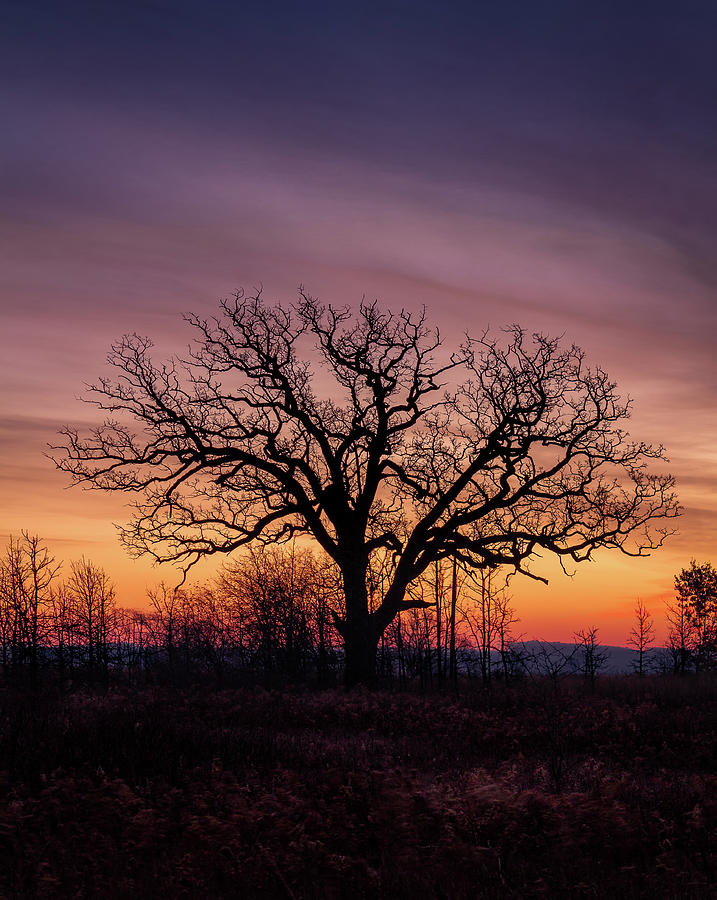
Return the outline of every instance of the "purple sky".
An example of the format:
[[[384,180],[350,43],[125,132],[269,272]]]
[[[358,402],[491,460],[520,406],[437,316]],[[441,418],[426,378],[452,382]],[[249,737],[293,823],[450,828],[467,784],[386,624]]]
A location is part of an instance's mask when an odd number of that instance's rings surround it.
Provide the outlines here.
[[[162,353],[182,348],[188,338],[180,313],[209,311],[235,287],[263,284],[267,296],[291,300],[300,282],[323,299],[348,302],[375,295],[391,306],[426,306],[448,338],[514,321],[577,341],[635,398],[634,434],[667,445],[685,509],[680,535],[650,561],[598,560],[570,582],[556,576],[549,589],[514,587],[526,629],[553,638],[591,622],[617,634],[636,597],[658,598],[670,592],[672,574],[694,557],[717,561],[717,365],[717,262],[717,7],[710,3],[602,5],[594,10],[567,3],[442,4],[187,3],[5,3],[0,18],[0,304],[0,538],[25,527],[39,532],[66,558],[85,552],[111,569],[127,605],[142,604],[142,585],[162,575],[123,558],[110,523],[126,518],[120,505],[67,487],[41,453],[61,424],[92,417],[74,398],[99,374],[110,342],[127,330],[153,335]]]

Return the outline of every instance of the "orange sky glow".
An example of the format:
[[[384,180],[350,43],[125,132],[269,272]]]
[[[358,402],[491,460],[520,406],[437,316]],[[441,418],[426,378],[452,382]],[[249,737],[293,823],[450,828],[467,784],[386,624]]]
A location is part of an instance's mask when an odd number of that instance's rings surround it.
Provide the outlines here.
[[[631,430],[638,437],[665,445],[670,459],[669,470],[676,474],[684,512],[678,524],[680,532],[647,559],[631,559],[605,550],[567,577],[551,559],[542,560],[535,569],[550,578],[548,587],[517,576],[510,588],[520,619],[519,631],[526,637],[567,641],[576,629],[597,624],[603,642],[624,644],[636,598],[641,597],[653,611],[663,638],[662,616],[675,573],[693,558],[711,558],[716,536],[717,429],[710,413],[712,398],[698,390],[701,366],[709,366],[709,346],[699,335],[687,336],[672,331],[677,323],[619,315],[617,302],[611,315],[600,313],[603,287],[592,283],[591,272],[574,271],[572,292],[565,285],[563,306],[550,311],[523,286],[520,303],[468,282],[437,284],[415,274],[382,271],[369,259],[328,267],[312,260],[312,245],[324,243],[305,231],[307,261],[288,260],[284,277],[264,282],[266,294],[287,299],[294,297],[293,271],[302,270],[325,298],[357,301],[356,287],[395,306],[415,307],[425,302],[433,319],[442,326],[447,346],[465,327],[473,331],[514,321],[555,332],[559,329],[586,349],[591,362],[603,364],[635,401]],[[83,554],[105,567],[116,582],[119,603],[133,608],[146,606],[146,587],[163,579],[171,583],[180,578],[172,567],[156,568],[144,560],[129,559],[117,538],[113,523],[126,521],[129,513],[121,498],[71,487],[44,455],[62,423],[96,423],[95,412],[75,399],[84,384],[105,370],[103,358],[109,338],[131,328],[155,334],[160,354],[182,349],[189,336],[178,315],[181,309],[208,309],[234,286],[227,280],[219,282],[212,271],[231,262],[211,258],[204,271],[185,273],[187,284],[174,287],[184,297],[181,304],[163,288],[156,298],[142,288],[141,276],[129,300],[146,295],[146,304],[134,301],[132,313],[123,308],[123,286],[97,279],[111,295],[103,306],[102,320],[79,331],[76,318],[67,323],[60,303],[42,325],[18,313],[5,361],[4,383],[14,388],[4,397],[2,457],[2,539],[25,528],[44,537],[57,557],[69,561]],[[509,268],[511,233],[504,235],[506,278],[516,278]],[[249,264],[250,283],[257,283],[266,261]],[[217,564],[198,566],[192,577],[209,578]],[[546,250],[528,268],[552,266]],[[471,240],[463,236],[465,262],[471,261]],[[545,275],[539,280],[541,293],[551,291]],[[566,276],[555,258],[556,277],[561,283]],[[209,296],[202,299],[198,285],[207,283]],[[569,296],[584,298],[574,311]],[[409,249],[405,250],[405,267],[410,265]],[[174,266],[170,253],[166,274]],[[613,266],[610,279],[620,280]],[[414,236],[421,222],[414,220]],[[122,249],[132,259],[134,250]],[[79,259],[78,280],[84,264]],[[430,232],[421,239],[430,244]],[[499,268],[492,275],[499,283]]]
[[[143,608],[150,584],[179,581],[177,572],[127,558],[112,524],[129,518],[121,498],[73,488],[45,455],[62,425],[99,423],[96,411],[76,398],[103,372],[110,343],[129,331],[151,336],[159,358],[184,349],[190,337],[181,313],[212,314],[220,298],[262,284],[267,300],[293,301],[299,284],[326,302],[357,304],[364,295],[393,309],[426,307],[449,349],[463,334],[515,323],[575,342],[634,399],[631,435],[665,447],[684,512],[666,546],[644,560],[602,551],[568,577],[549,559],[534,568],[550,576],[548,587],[518,576],[510,586],[523,637],[568,641],[577,629],[598,625],[603,643],[624,644],[638,597],[650,607],[664,640],[664,607],[676,573],[693,559],[717,563],[717,271],[714,264],[717,199],[710,72],[715,63],[696,30],[682,47],[658,11],[638,44],[629,21],[605,29],[624,38],[606,58],[595,42],[596,24],[573,20],[569,11],[549,29],[527,17],[504,54],[505,23],[498,8],[475,23],[468,5],[433,33],[430,8],[419,3],[405,19],[301,20],[302,42],[278,33],[261,8],[248,7],[238,32],[234,21],[211,21],[212,42],[195,47],[191,5],[164,20],[166,52],[159,55],[139,24],[95,22],[87,42],[55,11],[27,25],[19,6],[7,25],[13,37],[2,66],[37,57],[37,70],[2,101],[7,130],[0,161],[0,543],[24,529],[42,536],[58,559],[90,558],[111,573],[121,606]],[[194,578],[211,577],[211,565],[196,568]]]

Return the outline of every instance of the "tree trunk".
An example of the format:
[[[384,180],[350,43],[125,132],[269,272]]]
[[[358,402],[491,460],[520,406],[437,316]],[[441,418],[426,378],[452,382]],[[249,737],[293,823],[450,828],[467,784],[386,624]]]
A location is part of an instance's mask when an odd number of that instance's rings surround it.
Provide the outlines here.
[[[367,615],[364,622],[356,621],[349,624],[348,616],[344,632],[345,670],[344,678],[346,687],[355,687],[361,685],[370,687],[376,684],[376,657],[379,637]]]
[[[344,569],[343,576],[346,605],[346,617],[343,629],[345,660],[345,685],[350,688],[361,685],[372,687],[376,682],[376,658],[379,639],[381,633],[369,611],[365,567],[358,566],[354,569]]]

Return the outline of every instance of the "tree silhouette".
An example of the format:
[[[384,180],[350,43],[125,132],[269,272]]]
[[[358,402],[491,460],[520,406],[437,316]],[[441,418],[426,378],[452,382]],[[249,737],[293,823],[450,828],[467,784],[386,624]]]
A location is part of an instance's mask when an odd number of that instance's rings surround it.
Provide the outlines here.
[[[240,625],[244,646],[266,674],[274,670],[285,677],[293,678],[305,672],[308,662],[312,663],[320,681],[326,681],[335,643],[330,612],[334,574],[307,549],[299,550],[293,544],[286,548],[256,549],[225,565],[216,582],[224,603],[236,610],[236,618]]]
[[[18,539],[11,537],[3,555],[0,559],[0,639],[2,643],[2,661],[3,671],[7,672],[11,665],[14,670],[26,661],[29,665],[32,679],[36,677],[39,660],[39,651],[45,640],[54,585],[61,566],[50,553],[46,545],[39,536],[23,531]]]
[[[645,466],[663,456],[662,448],[632,441],[621,426],[631,410],[602,369],[588,369],[580,349],[513,327],[495,337],[468,338],[450,355],[441,355],[441,339],[422,313],[383,311],[376,301],[355,309],[321,304],[302,290],[294,306],[269,305],[258,295],[223,300],[218,318],[187,317],[197,336],[186,358],[153,363],[149,339],[128,335],[114,346],[108,361],[118,374],[92,385],[88,399],[109,415],[105,423],[82,436],[69,427],[55,457],[58,466],[89,487],[136,494],[135,517],[121,534],[131,552],[181,564],[186,571],[202,556],[309,534],[340,569],[346,608],[333,614],[344,642],[346,683],[369,682],[373,676],[377,644],[389,623],[403,611],[430,603],[410,595],[408,588],[437,560],[454,558],[470,568],[503,565],[544,581],[530,566],[535,553],[547,551],[570,563],[588,559],[598,547],[640,556],[661,545],[669,531],[665,521],[678,513],[671,476],[650,474]],[[369,605],[368,574],[388,558],[391,576],[377,605]]]
[[[654,620],[642,599],[638,599],[634,609],[635,623],[628,636],[627,645],[635,650],[638,656],[634,670],[641,676],[645,674],[645,658],[655,639]]]
[[[461,609],[462,620],[473,640],[479,659],[483,684],[489,688],[493,672],[492,656],[495,651],[499,654],[503,667],[503,674],[507,675],[507,656],[510,646],[515,640],[511,629],[519,620],[511,604],[511,599],[507,592],[507,585],[504,579],[499,579],[496,569],[480,569],[476,575],[470,573],[465,585],[465,599]]]
[[[81,646],[85,648],[89,675],[93,676],[99,669],[106,680],[108,676],[109,662],[110,627],[115,608],[115,589],[107,573],[100,567],[83,557],[71,563],[70,574],[67,584],[74,610],[74,618],[77,629],[76,638]]]
[[[576,645],[580,650],[581,660],[580,662],[582,673],[592,690],[594,688],[596,678],[600,671],[607,664],[609,657],[607,650],[599,643],[598,636],[599,629],[595,627],[582,629],[574,634]]]
[[[709,562],[699,565],[693,559],[689,567],[682,570],[675,578],[676,604],[678,610],[682,610],[689,630],[690,638],[687,649],[693,651],[695,666],[698,671],[713,667],[717,648],[717,571]]]

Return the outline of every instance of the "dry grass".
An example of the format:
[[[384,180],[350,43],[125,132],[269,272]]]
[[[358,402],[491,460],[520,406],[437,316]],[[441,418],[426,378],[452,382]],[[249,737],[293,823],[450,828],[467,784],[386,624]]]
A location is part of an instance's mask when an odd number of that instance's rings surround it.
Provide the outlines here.
[[[0,895],[11,897],[151,897],[336,898],[711,897],[717,862],[717,685],[707,679],[604,679],[595,694],[586,694],[580,685],[525,684],[491,695],[467,691],[459,696],[378,693],[163,690],[30,694],[7,688],[0,691]]]

